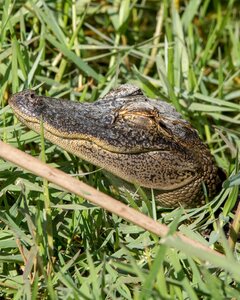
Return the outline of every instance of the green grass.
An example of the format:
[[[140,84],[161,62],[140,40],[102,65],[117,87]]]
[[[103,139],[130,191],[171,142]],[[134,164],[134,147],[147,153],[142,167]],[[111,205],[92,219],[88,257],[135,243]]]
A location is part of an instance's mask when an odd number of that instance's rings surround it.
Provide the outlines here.
[[[220,195],[205,207],[188,210],[166,210],[152,206],[151,199],[142,198],[137,204],[140,211],[170,226],[173,232],[177,229],[188,236],[226,253],[225,266],[219,267],[219,258],[210,258],[209,265],[198,259],[198,253],[193,253],[193,258],[186,253],[167,246],[157,237],[120,218],[90,204],[83,199],[65,192],[35,176],[0,159],[0,297],[8,299],[170,299],[240,299],[240,280],[238,275],[240,248],[239,239],[230,246],[227,240],[230,226],[237,217],[235,209],[238,201],[240,130],[240,78],[239,1],[202,0],[178,1],[160,1],[37,1],[0,1],[0,2],[0,139],[36,157],[41,156],[43,150],[47,162],[70,174],[77,174],[80,179],[99,189],[116,197],[115,193],[103,182],[104,174],[95,167],[78,159],[48,142],[43,143],[40,136],[28,130],[16,120],[7,104],[7,99],[11,94],[26,88],[36,88],[39,94],[68,98],[74,101],[93,101],[120,83],[131,82],[142,88],[146,95],[171,102],[198,131],[202,139],[207,143],[219,166],[223,168],[229,177]],[[126,194],[122,201],[134,206],[134,200]]]

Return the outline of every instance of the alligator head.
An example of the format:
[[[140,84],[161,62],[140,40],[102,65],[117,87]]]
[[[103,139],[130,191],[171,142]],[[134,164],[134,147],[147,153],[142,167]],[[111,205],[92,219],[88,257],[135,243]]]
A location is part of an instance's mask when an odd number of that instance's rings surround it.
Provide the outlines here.
[[[44,134],[47,139],[79,157],[105,169],[128,182],[136,184],[148,189],[154,189],[156,198],[162,206],[174,207],[180,204],[184,206],[197,206],[204,200],[203,185],[207,188],[207,193],[210,198],[214,197],[219,190],[223,179],[221,171],[215,164],[209,151],[200,139],[195,129],[170,105],[163,101],[150,99],[145,96],[139,88],[126,83],[111,91],[104,97],[93,103],[80,103],[36,95],[34,91],[26,90],[12,96],[9,103],[17,117],[30,128],[39,133],[41,129],[41,121],[44,127]]]

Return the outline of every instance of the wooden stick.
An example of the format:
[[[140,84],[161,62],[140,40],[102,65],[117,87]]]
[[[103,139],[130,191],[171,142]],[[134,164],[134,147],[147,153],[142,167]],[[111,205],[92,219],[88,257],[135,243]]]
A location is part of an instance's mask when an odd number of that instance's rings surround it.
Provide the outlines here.
[[[163,242],[170,246],[186,252],[186,248],[190,255],[196,249],[204,251],[206,255],[204,260],[207,260],[209,254],[224,257],[222,254],[200,243],[189,238],[178,232],[170,236],[167,236],[169,229],[166,225],[163,225],[138,211],[124,204],[84,183],[57,169],[52,167],[29,155],[11,146],[0,141],[0,157],[17,165],[37,175],[47,179],[49,181],[65,189],[70,192],[80,196],[88,200],[94,204],[108,211],[113,213],[134,224],[163,238]]]

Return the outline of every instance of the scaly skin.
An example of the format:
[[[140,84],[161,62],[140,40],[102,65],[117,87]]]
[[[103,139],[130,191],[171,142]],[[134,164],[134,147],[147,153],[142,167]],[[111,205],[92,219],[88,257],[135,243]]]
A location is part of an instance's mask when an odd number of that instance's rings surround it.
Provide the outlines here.
[[[39,134],[41,118],[44,126],[44,134],[47,139],[81,158],[103,168],[126,181],[142,186],[147,190],[154,189],[156,198],[163,207],[175,207],[180,204],[186,207],[198,206],[204,201],[203,184],[206,186],[209,198],[213,198],[219,191],[223,178],[221,170],[216,166],[209,151],[199,138],[195,129],[177,113],[172,106],[162,101],[150,99],[144,96],[141,90],[131,84],[125,84],[111,91],[103,98],[93,103],[78,103],[66,100],[37,96],[34,91],[27,90],[16,94],[11,97],[9,103],[19,120]]]

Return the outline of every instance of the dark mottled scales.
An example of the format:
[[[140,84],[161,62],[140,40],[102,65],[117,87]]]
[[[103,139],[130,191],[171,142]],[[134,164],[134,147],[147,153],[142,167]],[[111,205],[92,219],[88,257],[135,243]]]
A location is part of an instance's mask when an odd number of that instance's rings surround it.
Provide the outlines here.
[[[20,120],[29,127],[38,132],[40,131],[40,121],[42,117],[45,130],[45,137],[61,147],[90,162],[101,167],[127,181],[133,183],[138,184],[148,189],[153,188],[161,205],[174,207],[180,203],[185,206],[195,206],[200,204],[204,198],[202,188],[203,182],[208,190],[209,197],[214,197],[218,191],[222,181],[221,172],[215,165],[212,157],[209,151],[199,138],[195,129],[177,113],[172,106],[159,100],[150,99],[144,96],[141,90],[131,84],[125,84],[110,92],[103,98],[93,103],[80,103],[64,100],[38,96],[32,91],[27,90],[16,94],[8,102]]]

